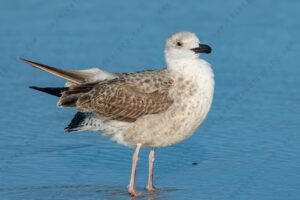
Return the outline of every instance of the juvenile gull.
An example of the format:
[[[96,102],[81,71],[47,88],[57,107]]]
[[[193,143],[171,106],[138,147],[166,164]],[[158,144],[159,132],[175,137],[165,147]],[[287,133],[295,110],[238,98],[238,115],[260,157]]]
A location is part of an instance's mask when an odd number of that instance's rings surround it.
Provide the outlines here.
[[[135,175],[139,152],[141,147],[150,147],[149,160],[149,170],[148,183],[146,187],[148,191],[156,191],[153,182],[153,166],[156,148],[176,144],[191,136],[195,130],[205,119],[211,106],[214,89],[214,75],[209,63],[199,58],[200,53],[210,53],[211,49],[208,45],[200,44],[199,40],[194,33],[186,32],[180,32],[171,36],[166,42],[165,52],[166,68],[159,70],[152,70],[130,73],[109,73],[96,68],[84,70],[63,70],[23,59],[20,59],[26,63],[67,80],[65,87],[57,88],[50,88],[30,87],[59,97],[58,107],[74,107],[78,110],[71,122],[65,129],[69,132],[78,131],[99,131],[119,143],[127,146],[136,147],[132,159],[132,168],[130,182],[128,188],[129,193],[136,197],[140,194],[135,189]]]

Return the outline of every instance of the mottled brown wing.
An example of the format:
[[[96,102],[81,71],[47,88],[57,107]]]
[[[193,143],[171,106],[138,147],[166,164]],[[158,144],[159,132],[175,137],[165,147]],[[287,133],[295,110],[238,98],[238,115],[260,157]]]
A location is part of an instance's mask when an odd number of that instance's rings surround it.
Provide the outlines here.
[[[82,112],[93,112],[110,119],[122,121],[132,122],[141,116],[149,114],[153,114],[165,111],[172,103],[172,100],[169,95],[169,89],[171,88],[173,81],[165,77],[158,74],[153,74],[153,72],[144,72],[144,74],[140,73],[121,76],[117,79],[109,80],[96,86],[89,92],[79,97],[76,103],[77,109]]]

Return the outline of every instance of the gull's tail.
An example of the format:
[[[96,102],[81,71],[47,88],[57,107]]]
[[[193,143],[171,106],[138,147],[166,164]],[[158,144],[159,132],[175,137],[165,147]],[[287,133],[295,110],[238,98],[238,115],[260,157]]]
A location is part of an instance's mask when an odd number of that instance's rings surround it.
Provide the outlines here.
[[[64,70],[42,64],[21,58],[22,61],[34,67],[52,74],[67,80],[67,84],[63,87],[48,87],[44,88],[40,87],[32,86],[30,88],[56,96],[60,98],[57,106],[64,107],[72,107],[76,106],[76,102],[80,95],[84,93],[89,92],[93,87],[93,86],[101,81],[117,77],[117,75],[106,72],[101,70],[97,68],[93,68],[84,70]]]
[[[85,76],[79,72],[68,70],[64,70],[56,68],[42,64],[24,59],[22,58],[19,59],[22,60],[22,61],[34,67],[52,74],[56,76],[60,77],[72,83],[79,84],[84,83],[85,81]]]
[[[75,132],[88,130],[91,131],[99,131],[103,125],[103,121],[97,116],[93,113],[89,112],[77,112],[74,117],[70,123],[66,128],[65,126],[65,131],[70,132]]]
[[[68,81],[69,85],[77,85],[85,83],[97,81],[101,81],[105,79],[111,79],[115,77],[115,75],[101,70],[97,68],[93,68],[85,70],[65,70],[49,66],[39,63],[27,60],[28,59],[20,58],[20,60],[34,67],[52,74],[56,76],[60,77]]]

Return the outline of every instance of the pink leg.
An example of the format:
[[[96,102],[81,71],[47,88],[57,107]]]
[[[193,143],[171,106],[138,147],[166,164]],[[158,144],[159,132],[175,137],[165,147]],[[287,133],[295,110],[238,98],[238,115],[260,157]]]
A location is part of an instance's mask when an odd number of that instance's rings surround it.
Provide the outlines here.
[[[149,170],[148,183],[146,187],[146,189],[150,192],[152,192],[156,190],[156,189],[153,184],[153,166],[155,158],[155,149],[156,148],[152,147],[150,152],[149,155]]]
[[[128,192],[133,196],[138,196],[140,193],[135,190],[135,184],[136,168],[138,160],[138,156],[140,148],[141,148],[141,144],[137,144],[135,151],[132,158],[132,168],[130,182],[128,188]]]

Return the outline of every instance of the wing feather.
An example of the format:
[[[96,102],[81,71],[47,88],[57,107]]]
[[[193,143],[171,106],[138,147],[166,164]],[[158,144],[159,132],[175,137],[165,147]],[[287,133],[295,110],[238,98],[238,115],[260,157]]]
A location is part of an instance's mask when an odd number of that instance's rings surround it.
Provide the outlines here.
[[[155,72],[148,72],[133,74],[127,74],[115,79],[102,82],[95,86],[91,91],[84,94],[79,97],[76,103],[77,109],[82,112],[92,112],[110,119],[132,122],[143,115],[159,113],[164,111],[172,104],[172,100],[169,94],[169,91],[172,86],[173,82],[166,74],[164,71],[158,71],[161,73]]]

